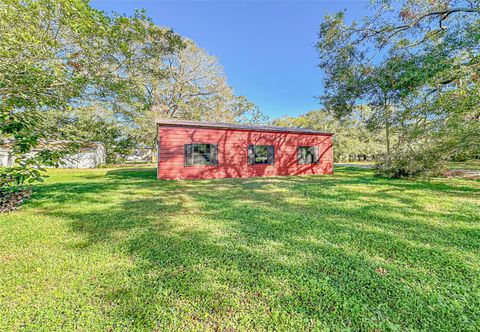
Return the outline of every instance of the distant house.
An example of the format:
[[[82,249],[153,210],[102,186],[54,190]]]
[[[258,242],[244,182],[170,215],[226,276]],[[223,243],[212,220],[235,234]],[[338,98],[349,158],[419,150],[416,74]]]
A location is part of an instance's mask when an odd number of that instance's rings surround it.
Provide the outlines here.
[[[82,143],[79,152],[68,156],[62,159],[62,163],[57,166],[60,168],[94,168],[106,163],[106,153],[103,144],[96,142],[88,142],[86,143]],[[11,148],[12,140],[3,140],[3,145],[0,141],[0,166],[8,167],[14,165],[14,157],[11,153]],[[64,141],[50,141],[44,144],[54,148],[61,148],[62,144],[67,143]],[[35,149],[29,154],[33,155],[39,151],[39,149]]]
[[[332,134],[308,129],[298,128],[263,126],[249,126],[220,123],[208,123],[189,121],[159,120],[157,124],[158,142],[157,179],[164,179],[232,178],[233,177],[273,176],[316,174],[331,174],[333,170],[333,159]]]
[[[89,142],[84,144],[80,147],[80,151],[76,154],[70,155],[61,160],[64,162],[57,167],[61,168],[95,168],[102,165],[106,163],[106,152],[105,148],[102,143],[96,142]]]
[[[125,160],[129,162],[152,162],[153,150],[153,148],[146,145],[139,145],[133,150],[135,151],[131,154],[126,156]]]

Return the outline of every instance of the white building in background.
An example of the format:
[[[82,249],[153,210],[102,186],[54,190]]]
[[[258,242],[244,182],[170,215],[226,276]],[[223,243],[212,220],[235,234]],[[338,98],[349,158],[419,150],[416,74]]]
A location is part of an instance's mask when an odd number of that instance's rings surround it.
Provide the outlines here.
[[[1,145],[0,148],[0,167],[9,167],[13,165],[14,161],[10,153],[10,149],[4,148]]]
[[[102,143],[94,142],[89,142],[80,148],[79,152],[73,155],[69,155],[61,160],[65,163],[59,165],[59,168],[95,168],[106,163],[106,152],[105,148]]]
[[[126,156],[125,159],[128,162],[152,162],[153,150],[153,148],[146,145],[138,145],[135,149],[133,153],[133,154]]]
[[[70,155],[62,159],[62,163],[57,166],[60,168],[95,168],[106,163],[106,150],[102,143],[95,142],[88,142],[82,144],[78,153]],[[8,140],[4,140],[2,144],[0,141],[0,167],[9,167],[14,165],[14,158],[11,153],[11,145],[12,141]],[[61,147],[61,145],[67,143],[63,141],[51,141],[46,144],[53,146]],[[35,154],[39,150],[32,150],[31,155]]]

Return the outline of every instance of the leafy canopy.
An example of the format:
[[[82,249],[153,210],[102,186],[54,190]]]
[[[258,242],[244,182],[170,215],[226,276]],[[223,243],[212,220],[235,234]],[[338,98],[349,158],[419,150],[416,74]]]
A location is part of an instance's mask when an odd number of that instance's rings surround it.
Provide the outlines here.
[[[45,125],[45,114],[53,110],[65,112],[74,107],[100,100],[111,102],[133,82],[132,72],[142,72],[148,70],[149,59],[162,56],[183,46],[180,37],[171,31],[157,27],[141,12],[137,12],[133,17],[119,16],[110,17],[88,5],[88,1],[76,0],[28,0],[24,1],[6,0],[0,4],[0,139],[13,139],[12,151],[16,158],[14,167],[1,168],[0,187],[22,184],[29,179],[41,179],[40,165],[55,165],[62,156],[72,150],[73,146],[66,146],[59,150],[52,150],[45,141],[56,138],[56,128]],[[30,154],[34,148],[40,148],[40,153]]]
[[[421,155],[428,152],[432,157],[423,169],[438,167],[439,161],[457,156],[478,157],[480,132],[480,108],[478,96],[480,25],[480,6],[478,1],[428,1],[405,0],[401,1],[375,1],[371,3],[372,14],[358,22],[346,23],[345,12],[327,16],[320,27],[317,49],[320,57],[320,68],[325,72],[325,92],[320,98],[326,109],[340,119],[349,116],[361,105],[366,105],[374,111],[367,121],[373,130],[385,129],[387,149],[386,162],[394,164],[411,155]],[[393,150],[390,154],[390,135],[395,137]]]

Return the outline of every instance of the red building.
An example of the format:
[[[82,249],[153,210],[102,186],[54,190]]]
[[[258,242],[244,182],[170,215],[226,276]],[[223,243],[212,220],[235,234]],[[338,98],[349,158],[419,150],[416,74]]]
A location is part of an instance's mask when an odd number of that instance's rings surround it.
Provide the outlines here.
[[[157,178],[162,179],[234,178],[239,177],[274,176],[316,174],[331,174],[333,170],[332,134],[307,129],[282,127],[237,125],[221,123],[207,123],[191,121],[183,121],[163,120],[157,123],[158,142],[159,146],[158,153]]]

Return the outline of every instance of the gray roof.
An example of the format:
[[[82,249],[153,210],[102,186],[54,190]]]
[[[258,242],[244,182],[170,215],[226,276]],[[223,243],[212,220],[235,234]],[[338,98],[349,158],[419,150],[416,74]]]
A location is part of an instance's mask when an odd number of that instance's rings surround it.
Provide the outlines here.
[[[333,135],[332,133],[324,132],[310,129],[291,127],[265,126],[260,126],[246,125],[226,123],[212,122],[205,122],[185,120],[157,120],[157,125],[162,126],[194,127],[201,128],[229,129],[240,130],[257,131],[276,132],[299,133],[306,134],[329,135]]]

